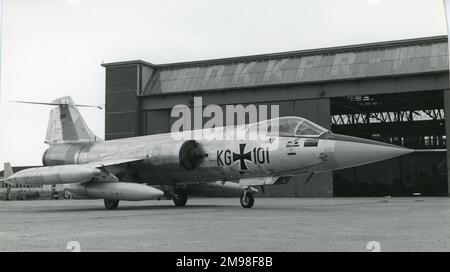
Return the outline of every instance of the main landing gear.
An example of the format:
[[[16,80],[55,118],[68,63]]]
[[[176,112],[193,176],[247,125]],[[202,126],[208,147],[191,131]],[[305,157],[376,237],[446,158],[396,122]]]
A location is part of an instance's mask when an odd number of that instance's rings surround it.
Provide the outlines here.
[[[173,197],[173,201],[176,207],[182,207],[186,206],[186,205],[188,198],[187,190],[183,188],[177,188],[174,192]],[[246,188],[242,194],[240,198],[240,202],[242,207],[245,208],[252,208],[254,204],[254,197],[250,189],[251,188]],[[104,204],[106,209],[111,210],[115,210],[117,209],[119,204],[119,200],[116,200],[104,199]]]
[[[245,208],[252,208],[254,204],[254,199],[253,194],[252,194],[250,189],[248,188],[246,189],[245,189],[240,198],[240,202],[242,207]]]
[[[176,207],[182,207],[186,206],[187,201],[188,197],[186,189],[180,188],[178,188],[174,190],[173,201]]]
[[[106,209],[110,210],[114,210],[117,209],[117,208],[119,204],[119,200],[110,200],[106,199],[104,200],[104,204],[106,208]]]

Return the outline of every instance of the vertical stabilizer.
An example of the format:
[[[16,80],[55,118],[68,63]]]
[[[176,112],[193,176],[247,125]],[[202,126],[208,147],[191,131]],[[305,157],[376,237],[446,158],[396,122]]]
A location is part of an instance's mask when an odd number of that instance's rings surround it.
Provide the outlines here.
[[[46,143],[51,144],[69,142],[87,142],[100,140],[88,127],[83,119],[71,97],[67,96],[55,100],[51,103],[57,105],[57,107],[51,110],[48,125],[46,137]]]
[[[4,163],[4,176],[3,178],[5,179],[13,175],[13,170],[10,163],[9,162],[5,162],[7,163]]]

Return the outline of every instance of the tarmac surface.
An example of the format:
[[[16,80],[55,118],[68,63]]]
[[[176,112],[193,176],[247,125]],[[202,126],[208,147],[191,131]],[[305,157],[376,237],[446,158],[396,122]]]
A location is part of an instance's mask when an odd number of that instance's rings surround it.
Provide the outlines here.
[[[136,202],[121,202],[117,211],[104,210],[103,200],[62,200],[0,201],[0,251],[66,251],[67,244],[71,241],[78,241],[82,251],[354,251],[365,252],[369,241],[379,242],[381,251],[450,251],[450,198],[256,198],[254,209],[241,209],[238,198],[194,198],[188,200],[188,206],[183,208],[174,207],[171,200]]]

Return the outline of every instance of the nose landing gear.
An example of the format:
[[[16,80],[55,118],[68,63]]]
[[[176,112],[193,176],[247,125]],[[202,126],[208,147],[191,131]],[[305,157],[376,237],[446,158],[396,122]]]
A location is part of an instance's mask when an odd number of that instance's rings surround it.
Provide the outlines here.
[[[240,198],[240,202],[242,207],[245,208],[252,208],[254,204],[254,199],[253,194],[252,194],[250,189],[248,188],[246,188]]]

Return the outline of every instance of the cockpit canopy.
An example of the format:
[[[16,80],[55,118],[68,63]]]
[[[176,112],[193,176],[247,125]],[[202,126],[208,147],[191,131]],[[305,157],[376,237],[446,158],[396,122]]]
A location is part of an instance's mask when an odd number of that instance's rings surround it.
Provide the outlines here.
[[[288,136],[292,137],[299,136],[319,136],[328,130],[306,119],[299,117],[293,117],[284,117],[276,118],[259,122],[254,124],[249,125],[249,130],[257,130],[260,132],[266,132],[267,135]]]

